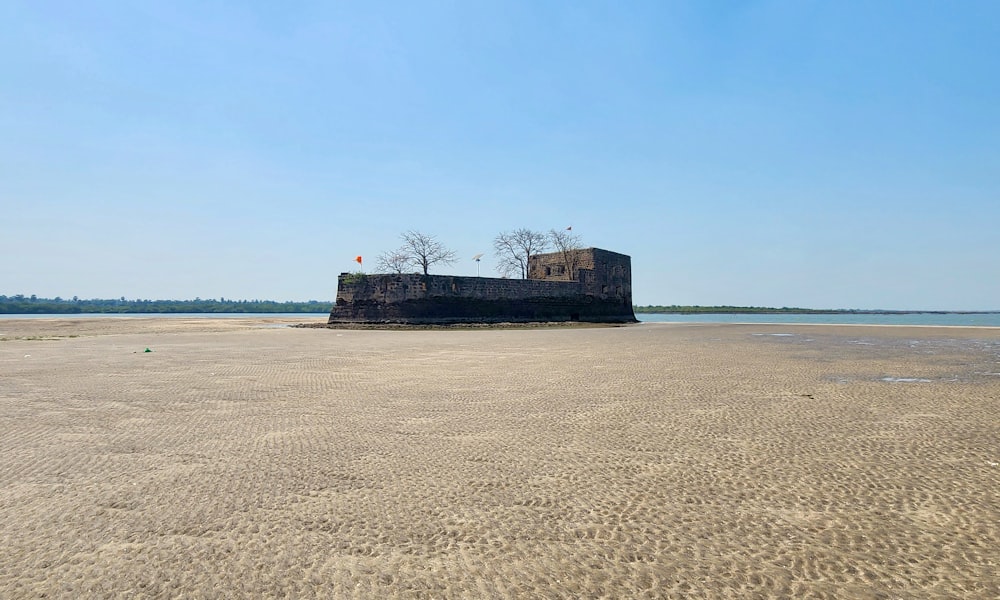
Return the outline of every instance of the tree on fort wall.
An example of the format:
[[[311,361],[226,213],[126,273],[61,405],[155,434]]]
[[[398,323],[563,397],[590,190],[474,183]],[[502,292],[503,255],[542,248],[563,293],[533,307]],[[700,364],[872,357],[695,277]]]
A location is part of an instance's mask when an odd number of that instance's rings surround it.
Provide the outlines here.
[[[567,228],[566,230],[559,230],[553,229],[548,232],[548,240],[555,251],[561,255],[563,265],[571,281],[577,280],[577,271],[579,264],[580,256],[578,251],[582,248],[582,244],[580,236],[573,233],[571,229]]]
[[[515,273],[520,273],[520,277],[525,280],[528,276],[529,256],[543,252],[548,248],[549,240],[546,234],[524,228],[520,228],[509,232],[502,232],[494,239],[494,250],[499,262],[496,268],[501,275],[509,277]]]
[[[378,268],[401,274],[406,267],[415,267],[422,270],[423,274],[427,275],[431,266],[438,264],[450,265],[456,262],[456,253],[443,245],[433,236],[411,230],[400,235],[403,245],[398,249],[386,252],[379,256],[377,260]]]
[[[400,249],[387,251],[378,256],[376,260],[376,267],[378,271],[401,274],[411,266],[412,262],[411,257]]]

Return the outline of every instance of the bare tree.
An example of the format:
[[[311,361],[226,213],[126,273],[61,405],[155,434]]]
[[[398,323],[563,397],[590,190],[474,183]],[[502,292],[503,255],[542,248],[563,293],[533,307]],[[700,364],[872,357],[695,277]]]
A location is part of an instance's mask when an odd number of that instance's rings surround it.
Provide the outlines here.
[[[576,280],[577,276],[577,269],[579,261],[579,255],[578,251],[582,246],[581,238],[576,234],[572,233],[572,229],[568,228],[564,230],[559,230],[553,229],[549,231],[548,240],[556,252],[561,254],[563,263],[570,280]]]
[[[513,231],[500,233],[494,240],[494,251],[499,260],[497,268],[498,272],[505,276],[509,276],[519,271],[521,278],[527,278],[529,260],[530,256],[544,251],[548,246],[548,239],[544,233],[534,231],[524,228],[520,228]]]
[[[456,260],[456,253],[452,250],[446,248],[432,236],[411,230],[401,235],[404,245],[395,252],[405,256],[408,260],[408,264],[422,268],[423,274],[427,275],[430,266],[436,264],[453,264]]]
[[[380,254],[377,258],[377,269],[381,271],[390,272],[400,274],[405,270],[412,265],[411,257],[401,249],[389,251]]]

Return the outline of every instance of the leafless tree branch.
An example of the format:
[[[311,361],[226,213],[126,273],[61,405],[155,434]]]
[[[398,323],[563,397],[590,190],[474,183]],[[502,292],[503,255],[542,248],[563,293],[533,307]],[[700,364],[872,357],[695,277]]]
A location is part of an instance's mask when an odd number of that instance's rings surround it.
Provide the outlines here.
[[[544,251],[548,246],[548,239],[544,233],[534,231],[524,228],[520,228],[509,232],[502,232],[494,239],[494,251],[499,260],[497,269],[502,275],[509,276],[514,273],[520,273],[521,278],[528,278],[528,264],[530,256]]]

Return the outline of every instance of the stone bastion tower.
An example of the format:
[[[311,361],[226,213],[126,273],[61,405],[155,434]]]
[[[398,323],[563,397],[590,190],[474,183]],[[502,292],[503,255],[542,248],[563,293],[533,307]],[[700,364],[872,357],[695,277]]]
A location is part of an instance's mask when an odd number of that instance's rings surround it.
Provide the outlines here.
[[[520,279],[414,274],[339,274],[336,302],[330,314],[329,323],[378,323],[431,324],[570,321],[618,323],[635,322],[632,301],[630,256],[596,248],[529,256],[528,279]]]

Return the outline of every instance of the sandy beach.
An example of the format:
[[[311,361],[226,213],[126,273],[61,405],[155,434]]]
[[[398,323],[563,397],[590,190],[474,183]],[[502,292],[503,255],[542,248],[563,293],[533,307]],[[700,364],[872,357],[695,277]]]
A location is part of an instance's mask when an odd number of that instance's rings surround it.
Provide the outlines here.
[[[0,598],[755,598],[1000,598],[1000,329],[981,328],[672,324],[580,329],[375,331],[289,328],[302,319],[0,319]]]

